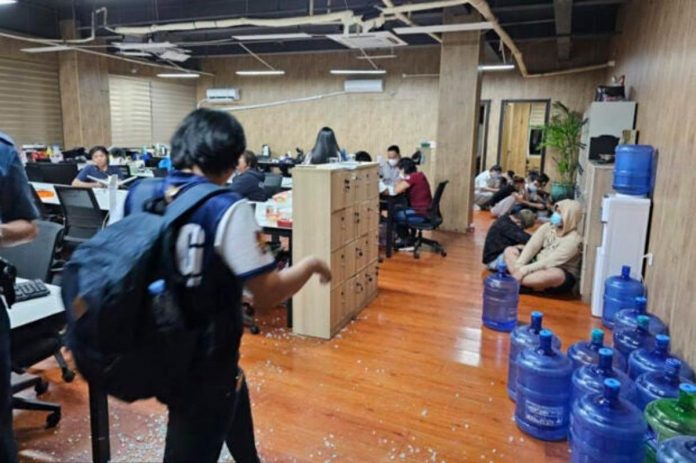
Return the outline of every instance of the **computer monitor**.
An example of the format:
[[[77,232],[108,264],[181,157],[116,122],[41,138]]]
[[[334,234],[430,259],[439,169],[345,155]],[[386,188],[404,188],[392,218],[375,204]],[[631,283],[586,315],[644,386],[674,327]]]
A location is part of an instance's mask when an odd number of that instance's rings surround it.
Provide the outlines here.
[[[28,163],[26,167],[27,173],[30,181],[38,181],[43,182],[61,185],[70,185],[77,175],[78,173],[78,168],[76,163],[60,163],[56,164],[48,163]]]

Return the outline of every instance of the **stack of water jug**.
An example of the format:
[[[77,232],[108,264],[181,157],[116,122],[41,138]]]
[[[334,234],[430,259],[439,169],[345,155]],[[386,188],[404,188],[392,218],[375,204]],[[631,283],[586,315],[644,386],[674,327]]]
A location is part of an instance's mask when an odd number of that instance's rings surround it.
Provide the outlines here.
[[[548,441],[570,439],[572,462],[585,463],[696,462],[696,388],[693,371],[681,360],[670,352],[670,341],[665,324],[646,311],[647,302],[643,285],[630,277],[630,269],[625,268],[620,276],[609,278],[605,294],[604,325],[613,328],[613,349],[605,346],[605,332],[600,329],[593,329],[589,340],[574,344],[563,354],[559,337],[543,327],[543,313],[532,312],[530,324],[518,326],[517,320],[519,291],[519,283],[508,274],[503,263],[484,283],[483,306],[483,324],[489,328],[510,333],[509,366],[507,387],[510,398],[516,402],[515,421],[520,429],[533,437]]]

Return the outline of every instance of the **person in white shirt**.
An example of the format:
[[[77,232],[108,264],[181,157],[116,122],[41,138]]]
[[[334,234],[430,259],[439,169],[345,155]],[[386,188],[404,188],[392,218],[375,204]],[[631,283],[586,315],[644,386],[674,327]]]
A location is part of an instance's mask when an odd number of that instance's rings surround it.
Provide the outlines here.
[[[379,170],[382,181],[386,186],[392,186],[398,184],[400,179],[399,174],[398,163],[401,158],[399,145],[391,145],[388,149],[386,159],[379,155],[379,162],[380,166]]]
[[[498,180],[502,172],[502,169],[500,165],[495,165],[488,170],[481,172],[475,179],[475,194],[474,203],[480,207],[487,203],[498,189]]]

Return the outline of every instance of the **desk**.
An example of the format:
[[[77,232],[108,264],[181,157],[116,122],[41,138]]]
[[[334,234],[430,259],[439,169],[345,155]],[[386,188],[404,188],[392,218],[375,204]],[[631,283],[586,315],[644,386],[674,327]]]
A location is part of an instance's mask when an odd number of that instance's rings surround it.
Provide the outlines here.
[[[384,210],[387,212],[386,223],[386,238],[385,253],[387,258],[391,258],[393,254],[394,242],[394,223],[395,225],[394,217],[396,205],[400,204],[404,204],[406,200],[404,195],[398,195],[394,196],[380,196],[380,211]]]
[[[47,205],[59,206],[60,204],[54,185],[49,183],[37,182],[30,182],[37,192],[43,203]],[[93,191],[101,210],[105,211],[109,211],[109,198],[108,189],[104,188],[94,188]],[[121,205],[124,203],[128,193],[126,190],[117,190],[117,202],[120,202],[118,209],[122,209]]]

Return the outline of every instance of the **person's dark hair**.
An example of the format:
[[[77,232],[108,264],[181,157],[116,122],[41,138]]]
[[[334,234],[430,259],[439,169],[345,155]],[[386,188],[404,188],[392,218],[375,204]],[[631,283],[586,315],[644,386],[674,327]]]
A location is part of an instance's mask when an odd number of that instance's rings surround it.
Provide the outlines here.
[[[318,133],[315,144],[310,153],[310,164],[325,164],[329,162],[329,158],[337,157],[340,149],[336,139],[334,131],[328,127],[324,127]]]
[[[125,149],[118,147],[112,147],[110,151],[111,156],[120,158],[125,158],[127,154]]]
[[[98,152],[102,152],[107,158],[108,160],[109,153],[108,149],[103,146],[99,145],[91,148],[88,153],[88,159],[92,159],[93,155]]]
[[[416,164],[412,159],[408,158],[401,158],[398,163],[397,166],[398,168],[403,170],[406,175],[411,174],[417,172],[417,169]]]
[[[535,170],[531,170],[533,171],[529,171],[527,176],[529,181],[532,182],[534,182],[538,180],[540,176],[539,172]]]
[[[508,180],[506,177],[502,177],[502,175],[498,180],[498,187],[500,188],[504,187],[508,185]]]
[[[243,128],[236,118],[225,112],[202,108],[191,112],[183,121],[173,136],[171,142],[171,159],[173,167],[177,169],[185,169],[197,166],[206,174],[219,174],[236,167],[239,156],[243,153],[246,147],[246,141]]]
[[[359,162],[371,162],[372,160],[371,156],[368,152],[364,151],[359,151],[355,153],[355,160]]]
[[[493,172],[503,173],[502,172],[502,167],[499,165],[493,165],[489,170]]]
[[[513,182],[516,184],[525,184],[525,180],[523,177],[519,176],[514,176],[513,178]]]
[[[550,180],[550,178],[544,173],[543,173],[539,175],[538,180],[540,184],[547,184]]]
[[[387,151],[391,151],[396,152],[399,156],[401,155],[399,146],[397,145],[390,145]]]
[[[250,150],[245,150],[240,157],[244,158],[245,162],[250,169],[256,169],[258,165],[258,161],[256,155]]]
[[[515,179],[513,178],[517,175],[516,174],[513,170],[508,170],[507,172],[507,176],[511,179]]]

